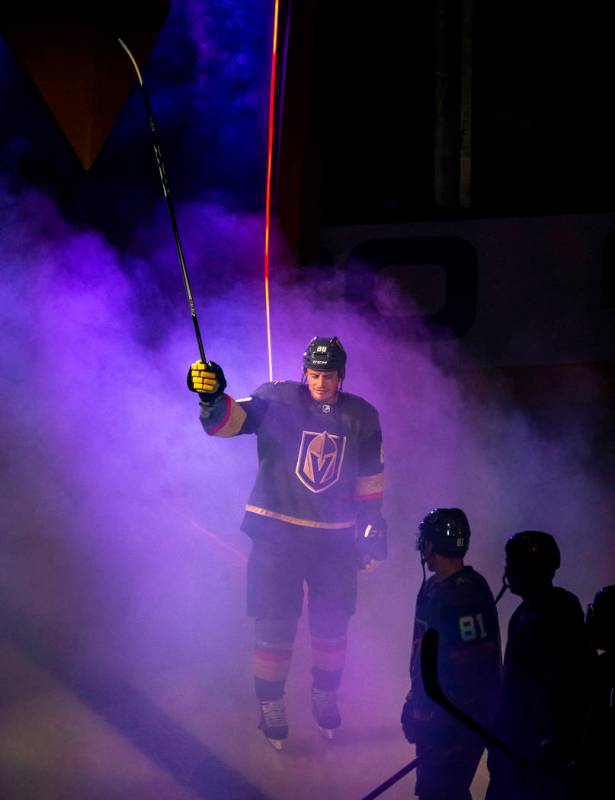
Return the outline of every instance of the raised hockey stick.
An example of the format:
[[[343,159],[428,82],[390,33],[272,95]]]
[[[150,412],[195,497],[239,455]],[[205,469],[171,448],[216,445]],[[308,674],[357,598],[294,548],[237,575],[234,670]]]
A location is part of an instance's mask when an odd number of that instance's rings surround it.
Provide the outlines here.
[[[169,184],[163,160],[157,132],[149,99],[137,62],[129,48],[119,36],[117,40],[128,56],[135,70],[141,89],[148,120],[155,158],[172,227],[185,288],[192,318],[201,360],[206,363],[206,358],[195,306],[189,280],[173,205],[170,193]]]

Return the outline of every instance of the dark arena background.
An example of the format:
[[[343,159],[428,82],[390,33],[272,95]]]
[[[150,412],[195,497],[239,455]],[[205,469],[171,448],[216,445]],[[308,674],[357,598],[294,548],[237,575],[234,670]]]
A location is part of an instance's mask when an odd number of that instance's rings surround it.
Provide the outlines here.
[[[422,577],[415,545],[418,521],[434,506],[460,506],[469,516],[473,534],[467,559],[499,590],[506,539],[523,528],[549,530],[559,541],[563,563],[555,581],[577,594],[585,608],[600,587],[614,583],[615,213],[612,23],[602,5],[437,0],[421,3],[280,0],[271,157],[270,303],[273,376],[298,380],[304,347],[313,335],[339,335],[349,354],[345,388],[372,401],[381,413],[387,465],[386,515],[390,531],[389,559],[373,575],[362,575],[340,702],[345,723],[333,743],[321,739],[309,713],[309,641],[302,619],[287,692],[291,732],[285,752],[276,753],[257,730],[251,673],[252,624],[244,614],[248,538],[238,530],[256,466],[254,439],[212,440],[202,433],[195,396],[186,390],[186,371],[198,351],[138,83],[115,37],[132,38],[153,107],[207,355],[224,366],[232,396],[243,397],[268,378],[264,272],[274,0],[180,0],[170,3],[39,3],[23,0],[0,10],[0,237],[2,537],[0,541],[0,795],[3,800],[152,800],[360,798],[413,758],[398,721],[406,691],[414,602]],[[519,599],[507,593],[498,607],[503,631]],[[488,777],[483,761],[473,784],[474,800],[483,798]],[[412,797],[411,774],[383,796]]]

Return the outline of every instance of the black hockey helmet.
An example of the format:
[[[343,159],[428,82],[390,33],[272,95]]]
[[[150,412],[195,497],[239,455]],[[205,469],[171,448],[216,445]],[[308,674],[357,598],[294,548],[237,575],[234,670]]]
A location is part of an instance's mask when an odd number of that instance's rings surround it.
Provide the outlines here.
[[[537,578],[547,578],[551,581],[560,564],[560,552],[557,544],[553,536],[542,531],[528,530],[519,532],[510,537],[505,545],[506,561],[506,575],[510,578],[511,573],[522,572],[526,575],[531,575]]]
[[[425,541],[432,543],[434,553],[450,557],[463,557],[469,548],[470,527],[465,513],[460,508],[435,508],[419,523],[419,534],[417,540],[417,549],[422,553]]]
[[[615,645],[615,585],[609,585],[598,591],[592,603],[588,604],[586,622],[591,644],[599,650],[611,650]]]
[[[314,337],[309,343],[303,356],[303,364],[304,372],[308,369],[319,371],[330,371],[337,370],[340,380],[345,377],[346,353],[338,337],[327,338],[325,337]]]

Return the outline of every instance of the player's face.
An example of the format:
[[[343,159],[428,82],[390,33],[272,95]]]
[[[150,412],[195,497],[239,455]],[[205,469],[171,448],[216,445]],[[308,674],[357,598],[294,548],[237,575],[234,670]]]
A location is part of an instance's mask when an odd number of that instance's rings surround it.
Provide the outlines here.
[[[433,544],[430,540],[425,540],[422,544],[420,551],[422,559],[425,564],[430,571],[435,571],[434,560]]]
[[[308,369],[306,371],[306,381],[311,397],[315,400],[322,403],[330,403],[335,401],[340,382],[339,374],[336,370],[328,371],[319,371]]]
[[[523,567],[523,565],[516,562],[512,562],[506,559],[505,574],[511,593],[521,596],[527,595],[537,583],[536,576],[532,574],[532,571]]]

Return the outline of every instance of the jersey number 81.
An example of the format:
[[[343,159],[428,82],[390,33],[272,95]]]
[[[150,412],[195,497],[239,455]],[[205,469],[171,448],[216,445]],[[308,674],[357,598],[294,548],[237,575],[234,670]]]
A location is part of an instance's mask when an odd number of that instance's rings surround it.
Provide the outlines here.
[[[461,639],[466,642],[473,641],[477,639],[483,639],[487,638],[487,631],[484,622],[482,612],[473,616],[470,615],[459,617],[459,628]]]

